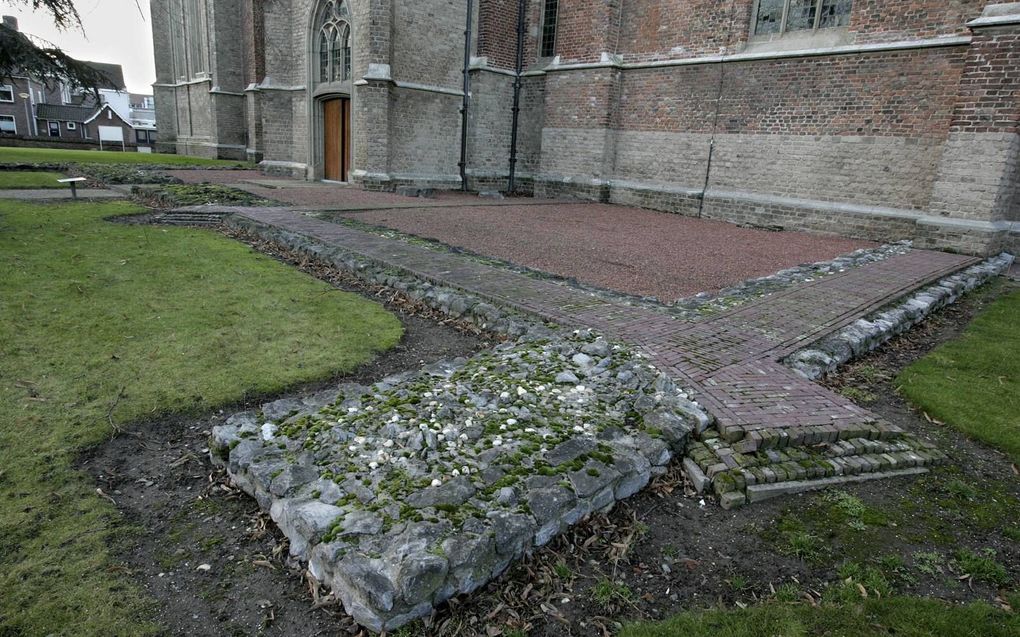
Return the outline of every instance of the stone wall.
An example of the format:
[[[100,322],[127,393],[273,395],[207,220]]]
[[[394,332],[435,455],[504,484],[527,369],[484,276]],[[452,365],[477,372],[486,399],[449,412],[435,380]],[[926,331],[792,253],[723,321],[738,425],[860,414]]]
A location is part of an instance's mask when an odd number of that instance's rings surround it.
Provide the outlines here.
[[[157,149],[207,157],[231,159],[245,159],[246,136],[244,90],[244,38],[238,37],[244,23],[243,1],[237,0],[199,2],[197,14],[185,10],[181,3],[164,0],[152,0],[153,40],[156,53],[156,82],[154,86],[157,123],[161,130]],[[207,38],[207,33],[231,34],[235,37]],[[180,51],[187,51],[188,55],[182,56]]]

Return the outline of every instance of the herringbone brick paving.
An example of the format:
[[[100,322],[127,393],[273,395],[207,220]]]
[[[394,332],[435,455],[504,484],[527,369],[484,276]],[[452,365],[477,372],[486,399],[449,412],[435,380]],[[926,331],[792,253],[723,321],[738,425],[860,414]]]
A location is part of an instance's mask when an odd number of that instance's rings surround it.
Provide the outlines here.
[[[789,436],[808,441],[842,440],[851,434],[865,438],[882,438],[886,433],[899,431],[849,400],[799,376],[779,362],[784,356],[849,324],[906,293],[979,261],[973,257],[919,250],[801,284],[699,322],[682,322],[654,309],[617,303],[558,282],[543,280],[402,241],[390,239],[306,216],[292,210],[272,208],[243,208],[236,212],[256,221],[340,247],[387,266],[405,270],[430,281],[468,291],[499,304],[515,308],[569,327],[589,327],[639,347],[657,367],[667,371],[695,391],[700,402],[717,418],[719,431],[727,441],[748,439],[746,450]]]

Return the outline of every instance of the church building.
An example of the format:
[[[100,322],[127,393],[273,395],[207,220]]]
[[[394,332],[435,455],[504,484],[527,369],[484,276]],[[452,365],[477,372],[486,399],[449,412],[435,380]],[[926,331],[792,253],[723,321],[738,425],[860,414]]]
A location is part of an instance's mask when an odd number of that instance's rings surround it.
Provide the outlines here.
[[[876,240],[914,239],[917,246],[984,254],[1020,248],[1020,3],[960,0],[152,0],[159,151],[256,161],[262,171],[386,191],[401,186],[506,190],[512,177],[516,192],[618,203],[762,227],[815,231]]]

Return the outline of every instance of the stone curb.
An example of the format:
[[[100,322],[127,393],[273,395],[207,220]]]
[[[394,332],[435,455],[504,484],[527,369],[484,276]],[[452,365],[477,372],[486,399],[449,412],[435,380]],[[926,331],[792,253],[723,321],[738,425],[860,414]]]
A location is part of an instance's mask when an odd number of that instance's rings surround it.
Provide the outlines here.
[[[851,360],[877,348],[890,339],[914,326],[939,309],[953,303],[963,295],[1006,271],[1013,262],[1013,256],[1004,253],[945,278],[934,284],[914,293],[887,309],[881,310],[857,321],[837,332],[806,348],[797,351],[786,358],[783,362],[804,378],[814,381],[819,379]]]
[[[925,474],[929,472],[928,468],[919,467],[899,470],[856,475],[825,478],[810,480],[748,486],[746,490],[746,497],[747,503],[752,504],[779,496],[853,483],[863,482],[873,480]],[[734,494],[742,498],[745,494]]]

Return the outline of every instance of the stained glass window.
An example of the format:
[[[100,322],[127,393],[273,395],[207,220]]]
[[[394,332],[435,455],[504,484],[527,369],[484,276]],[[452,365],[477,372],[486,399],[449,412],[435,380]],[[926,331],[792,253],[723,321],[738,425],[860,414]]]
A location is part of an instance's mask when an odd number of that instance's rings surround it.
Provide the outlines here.
[[[812,31],[825,28],[844,27],[849,24],[853,0],[758,0],[753,31],[754,35],[769,35],[800,31]]]
[[[346,1],[337,3],[330,1],[323,6],[318,23],[318,59],[319,69],[318,78],[319,82],[337,82],[350,80],[351,71],[351,53],[349,11]]]

